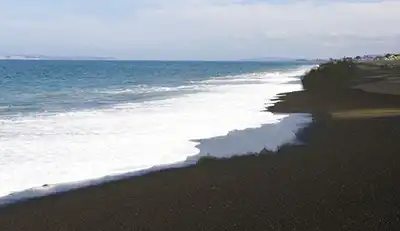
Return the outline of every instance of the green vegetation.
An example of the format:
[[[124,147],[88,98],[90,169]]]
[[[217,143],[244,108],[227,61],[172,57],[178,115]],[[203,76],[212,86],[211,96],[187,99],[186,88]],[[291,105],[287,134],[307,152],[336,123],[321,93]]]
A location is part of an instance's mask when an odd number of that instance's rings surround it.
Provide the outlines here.
[[[352,88],[357,88],[372,92],[389,94],[400,93],[400,88],[398,82],[400,78],[400,55],[388,54],[379,59],[375,60],[364,60],[359,56],[352,58],[347,57],[340,60],[332,60],[329,62],[322,64],[307,73],[301,78],[304,90],[322,96],[333,96],[337,97],[347,92]]]
[[[197,162],[198,165],[200,165],[212,163],[218,160],[218,158],[211,156],[204,156],[200,158],[199,159]]]
[[[387,117],[400,116],[400,109],[398,108],[382,108],[384,109],[378,108],[374,108],[370,109],[366,109],[352,110],[336,112],[332,113],[333,118],[348,118],[346,119],[355,118],[370,118]]]
[[[347,88],[351,85],[353,80],[358,76],[359,69],[355,63],[351,60],[347,59],[336,61],[331,61],[327,63],[319,65],[318,67],[311,70],[303,76],[301,80],[303,85],[304,89],[309,91],[321,93],[334,93]]]

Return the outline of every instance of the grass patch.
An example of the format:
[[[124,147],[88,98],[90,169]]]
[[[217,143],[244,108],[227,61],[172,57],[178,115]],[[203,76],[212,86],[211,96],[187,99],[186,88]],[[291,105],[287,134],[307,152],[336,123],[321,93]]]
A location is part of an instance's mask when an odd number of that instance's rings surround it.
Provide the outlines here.
[[[395,108],[381,109],[377,108],[379,109],[366,109],[352,110],[337,112],[332,113],[333,118],[338,118],[343,119],[350,118],[348,119],[355,118],[374,118],[383,117],[400,116],[400,110],[399,108]]]
[[[197,162],[198,165],[202,165],[212,163],[218,160],[218,158],[211,156],[204,156],[200,158]]]

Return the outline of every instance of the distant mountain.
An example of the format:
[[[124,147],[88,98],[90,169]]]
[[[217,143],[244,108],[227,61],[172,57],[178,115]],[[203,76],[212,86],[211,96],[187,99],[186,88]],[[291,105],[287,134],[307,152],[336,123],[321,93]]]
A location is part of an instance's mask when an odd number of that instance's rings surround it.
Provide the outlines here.
[[[86,56],[53,56],[35,55],[7,55],[3,56],[0,56],[0,60],[116,60],[115,58],[111,57],[106,57]]]
[[[282,61],[280,62],[285,61],[302,62],[318,62],[327,61],[323,59],[310,59],[298,58],[294,58],[276,57],[261,57],[263,58],[258,58],[248,59],[240,60],[243,61],[265,61],[267,62]]]
[[[258,58],[244,59],[240,61],[287,61],[296,60],[292,58],[273,57],[260,57],[262,58]]]

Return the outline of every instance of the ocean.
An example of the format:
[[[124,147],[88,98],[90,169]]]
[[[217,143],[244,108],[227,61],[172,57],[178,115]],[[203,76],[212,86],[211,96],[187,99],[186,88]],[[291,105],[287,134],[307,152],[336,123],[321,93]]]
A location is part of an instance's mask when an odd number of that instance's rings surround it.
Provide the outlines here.
[[[292,62],[194,62],[130,61],[22,61],[2,60],[0,64],[0,197],[11,196],[30,197],[20,192],[27,192],[31,195],[38,191],[48,190],[52,186],[90,181],[108,176],[130,174],[138,171],[181,163],[195,162],[196,158],[203,155],[212,155],[223,157],[260,151],[264,148],[275,149],[283,143],[293,140],[294,133],[306,119],[299,117],[283,122],[288,115],[276,115],[262,110],[272,103],[276,94],[302,89],[298,78],[314,65]],[[273,132],[269,138],[255,130],[265,125],[274,125],[263,130]],[[250,138],[245,134],[257,134]]]

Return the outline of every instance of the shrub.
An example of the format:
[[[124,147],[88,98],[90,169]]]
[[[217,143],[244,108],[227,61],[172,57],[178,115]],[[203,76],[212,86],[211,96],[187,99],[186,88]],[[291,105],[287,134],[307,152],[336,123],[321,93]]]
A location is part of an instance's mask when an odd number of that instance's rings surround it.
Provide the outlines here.
[[[322,64],[316,68],[312,69],[301,78],[302,83],[304,90],[315,91],[325,93],[339,90],[344,89],[350,86],[352,81],[357,77],[358,68],[355,63],[351,60],[347,59],[336,61],[331,61],[327,63]]]

